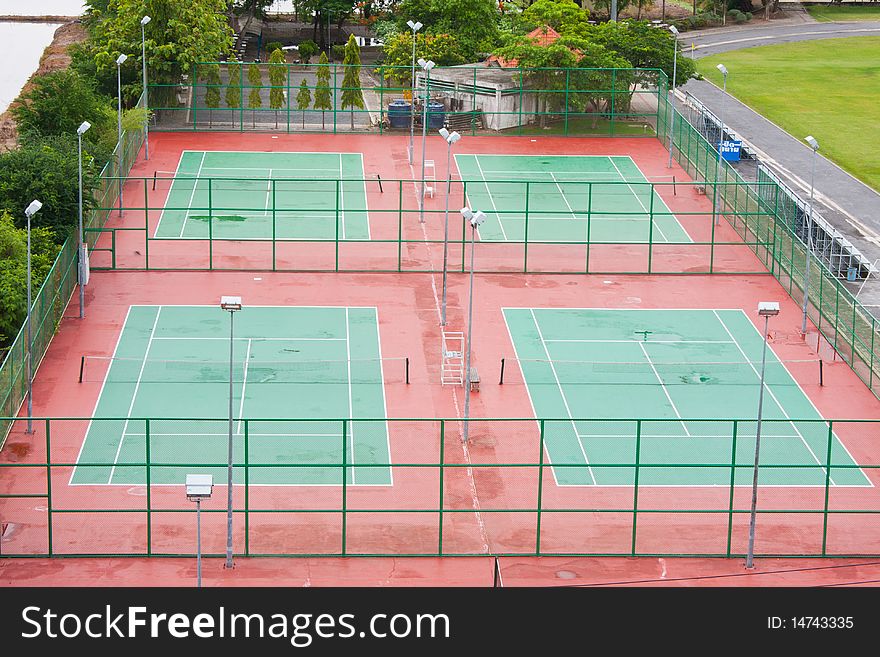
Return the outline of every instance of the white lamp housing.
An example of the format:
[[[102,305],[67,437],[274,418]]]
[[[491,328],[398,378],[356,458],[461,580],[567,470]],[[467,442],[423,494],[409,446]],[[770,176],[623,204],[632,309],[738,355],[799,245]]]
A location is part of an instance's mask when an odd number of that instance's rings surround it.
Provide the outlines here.
[[[728,70],[723,64],[719,64],[715,67],[726,77],[728,74]]]
[[[242,304],[241,297],[235,296],[222,296],[220,305],[223,310],[232,311],[230,312],[239,311],[242,309]]]
[[[188,474],[186,477],[186,495],[188,500],[193,501],[207,499],[211,497],[213,485],[213,477],[209,474]]]
[[[423,58],[419,58],[418,61],[419,65],[426,71],[430,71],[435,65],[434,61],[428,60],[424,60]]]
[[[87,121],[85,121],[78,127],[77,132],[78,135],[82,135],[86,132],[91,128],[91,124]]]
[[[447,143],[451,145],[456,143],[461,137],[461,135],[455,131],[450,133],[446,127],[439,129],[439,133],[447,142]]]
[[[812,136],[806,136],[805,140],[811,147],[814,151],[818,150],[819,149],[819,145],[816,139]]]
[[[140,23],[142,26],[146,26],[151,21],[151,17],[147,15],[146,15],[141,19]]]
[[[120,54],[118,58],[116,60],[117,65],[121,65],[127,60],[128,56],[124,54]]]
[[[679,33],[678,29],[673,25],[669,25],[668,28],[669,30],[672,34],[677,36]]]
[[[778,315],[780,312],[780,307],[778,302],[759,302],[758,307],[758,314],[763,317],[770,317]]]
[[[38,200],[34,199],[28,206],[25,210],[26,216],[31,217],[39,211],[42,207],[42,203]]]
[[[410,19],[407,23],[407,24],[413,32],[417,32],[423,25],[422,23],[418,21],[414,22]]]

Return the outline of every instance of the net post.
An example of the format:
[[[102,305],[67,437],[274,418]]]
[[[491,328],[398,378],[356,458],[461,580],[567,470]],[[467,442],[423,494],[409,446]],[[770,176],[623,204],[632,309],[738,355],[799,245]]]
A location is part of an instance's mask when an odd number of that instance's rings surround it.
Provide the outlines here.
[[[152,188],[153,192],[154,191],[156,190],[157,182],[158,171],[154,169]]]
[[[83,382],[84,367],[85,361],[85,355],[81,355],[81,360],[79,372],[79,377],[78,382],[81,383]]]
[[[824,386],[824,376],[823,365],[823,361],[820,357],[819,362],[819,384],[820,386]]]
[[[677,191],[676,176],[674,175],[672,176],[673,188],[673,192],[674,196],[677,196]]]
[[[405,381],[407,385],[410,384],[410,361],[409,356],[405,357]]]
[[[505,359],[503,356],[501,359],[500,374],[499,385],[503,385],[505,363]]]
[[[376,174],[376,175],[380,191],[380,193],[384,193],[383,187],[382,185],[382,181],[381,177],[379,173]]]

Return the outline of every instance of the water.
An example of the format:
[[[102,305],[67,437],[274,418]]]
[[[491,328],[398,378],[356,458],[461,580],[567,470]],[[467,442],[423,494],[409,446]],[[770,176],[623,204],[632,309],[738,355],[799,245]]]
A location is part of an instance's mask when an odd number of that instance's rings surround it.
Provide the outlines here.
[[[43,51],[50,43],[59,24],[33,23],[0,23],[0,62],[6,62],[0,69],[0,113],[4,112],[8,106],[18,95],[26,81],[36,70]]]
[[[39,0],[29,3],[24,3],[19,0],[0,0],[0,15],[35,16],[57,15],[66,16],[76,16],[82,13],[84,4],[83,0]]]

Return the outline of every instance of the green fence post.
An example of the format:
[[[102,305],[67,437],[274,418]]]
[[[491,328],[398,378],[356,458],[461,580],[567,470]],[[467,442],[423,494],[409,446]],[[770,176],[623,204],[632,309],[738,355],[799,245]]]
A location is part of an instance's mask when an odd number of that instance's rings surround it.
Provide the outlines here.
[[[193,131],[198,131],[197,124],[198,89],[197,67],[197,63],[193,63],[192,70],[192,81],[191,85],[192,91],[192,104],[193,110],[192,114],[193,118]],[[122,143],[118,146],[122,149]]]
[[[276,191],[277,187],[275,179],[270,179],[271,198],[272,208],[272,271],[276,271],[277,267],[276,262],[277,257],[276,254],[277,226],[276,207],[277,209],[276,198]]]
[[[732,434],[731,461],[729,495],[728,524],[726,557],[731,557],[732,534],[733,528],[734,504],[736,464],[736,450],[738,431],[738,421],[733,419]]]
[[[590,272],[591,231],[592,197],[592,191],[593,183],[588,181],[587,186],[588,190],[587,207],[586,238],[586,243],[585,247],[586,251],[585,256],[586,261],[585,264],[585,273],[589,274]]]
[[[146,488],[146,512],[147,516],[146,520],[147,542],[147,556],[151,556],[152,552],[151,533],[151,519],[152,512],[151,501],[151,452],[150,445],[151,441],[150,420],[148,417],[145,421],[145,458],[146,468],[145,472]]]
[[[340,227],[340,181],[338,178],[335,182],[335,272],[339,271],[339,247]],[[335,112],[334,114],[334,132],[335,130]]]
[[[402,200],[402,191],[403,181],[398,179],[398,259],[398,265],[397,269],[398,273],[402,271],[402,246],[403,242],[402,231],[402,219],[403,215]]]
[[[342,540],[341,551],[342,556],[346,556],[346,540],[347,518],[347,451],[348,449],[347,440],[348,420],[344,419],[342,421],[342,488],[341,511],[342,515],[341,540]]]
[[[249,555],[249,420],[245,418],[244,425],[244,519],[245,551],[245,556]]]
[[[287,63],[286,68],[286,89],[287,121],[286,132],[289,134],[291,130],[290,126],[291,124],[290,118],[291,112],[291,87],[290,83],[291,73],[291,65]]]
[[[631,546],[631,555],[636,556],[637,530],[638,504],[640,465],[640,446],[641,438],[642,420],[636,420],[636,427],[635,460],[634,474],[633,499],[633,516]]]
[[[212,199],[212,178],[208,178],[208,229],[209,237],[208,235],[209,245],[209,270],[213,270],[213,222]],[[198,177],[193,185],[197,186],[199,182]]]
[[[713,196],[713,212],[710,216],[711,227],[710,242],[710,255],[709,272],[710,274],[714,272],[714,261],[715,239],[715,232],[716,222],[714,214],[715,203],[714,194]],[[715,186],[715,191],[717,195],[717,180]]]
[[[541,533],[542,498],[543,484],[544,456],[545,419],[539,420],[539,459],[537,499],[536,520],[536,549],[535,553],[538,557],[541,553],[540,545]]]
[[[565,104],[564,113],[564,135],[569,136],[569,100],[570,78],[570,69],[566,69],[565,90],[564,100]]]
[[[145,268],[149,271],[149,242],[150,238],[149,229],[149,200],[147,180],[146,178],[143,179],[144,187],[144,198],[145,240]],[[111,254],[112,256],[113,267],[115,270],[115,251]],[[97,239],[95,245],[97,247]]]
[[[47,524],[48,556],[53,556],[53,512],[52,493],[51,450],[50,427],[50,419],[46,417],[45,422],[46,444],[46,467],[47,485],[46,489],[47,509]]]
[[[871,340],[870,347],[869,378],[869,389],[873,390],[874,361],[875,349],[875,339],[877,327],[876,326],[876,318],[872,316],[871,323]]]
[[[611,102],[610,125],[609,136],[614,136],[615,132],[616,106],[616,69],[612,69],[611,96]]]
[[[442,556],[443,552],[443,539],[444,485],[445,435],[445,420],[440,419],[440,439],[439,462],[439,493],[438,512],[439,516],[438,529],[438,556]]]
[[[337,108],[338,88],[337,65],[335,62],[333,65],[333,134],[337,134]]]
[[[529,218],[529,199],[530,185],[529,181],[525,181],[525,208],[524,231],[524,264],[523,273],[528,273],[528,268],[527,262],[528,260],[528,240]]]
[[[829,505],[831,470],[832,449],[833,437],[833,421],[828,420],[828,436],[826,458],[826,469],[824,502],[823,515],[822,556],[826,556]]]
[[[654,214],[654,194],[655,192],[653,183],[650,183],[650,194],[651,194],[649,206],[649,225],[648,246],[647,269],[647,273],[651,274],[652,268],[653,238]]]

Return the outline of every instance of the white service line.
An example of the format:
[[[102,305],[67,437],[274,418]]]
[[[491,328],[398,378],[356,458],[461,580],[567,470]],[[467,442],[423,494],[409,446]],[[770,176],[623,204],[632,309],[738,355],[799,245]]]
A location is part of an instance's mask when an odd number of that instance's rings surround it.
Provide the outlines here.
[[[194,181],[193,182],[193,186],[182,226],[178,237],[182,238],[184,234],[186,225],[192,205],[195,193],[198,186],[200,177],[206,154],[206,152],[202,152],[202,156],[200,160],[200,164]],[[209,211],[209,222],[211,220]]]
[[[499,214],[495,201],[485,177],[481,164],[480,164],[478,155],[473,155],[475,161],[477,165],[484,183],[485,189],[491,203],[500,228],[505,241],[509,241],[504,228],[502,218]]]
[[[648,220],[654,225],[660,234],[664,241],[668,243],[669,241],[658,222],[653,221],[653,217],[648,208],[646,208],[644,204],[632,187],[630,183],[619,169],[614,161],[612,156],[607,157],[620,176],[637,200],[642,208],[648,216]],[[653,194],[653,185],[651,194]]]
[[[551,170],[550,175],[554,182],[571,214],[571,218],[576,220],[577,218],[573,209],[568,201],[565,193],[561,187],[553,172]]]
[[[242,420],[244,413],[245,396],[246,390],[248,371],[249,362],[252,344],[252,340],[248,339],[243,371],[243,377],[239,410],[239,421],[237,431],[240,435],[242,432]]]
[[[676,406],[670,395],[668,390],[661,377],[657,371],[649,355],[642,342],[638,342],[639,345],[663,390],[671,406],[679,420],[687,436],[690,437],[691,435]]]
[[[542,347],[546,355],[563,402],[570,420],[576,438],[579,433],[562,386],[545,342],[533,309],[529,309],[534,324],[539,336]],[[594,485],[597,484],[596,480],[591,468],[589,459],[582,443],[578,437],[577,441],[583,456],[587,468]]]

